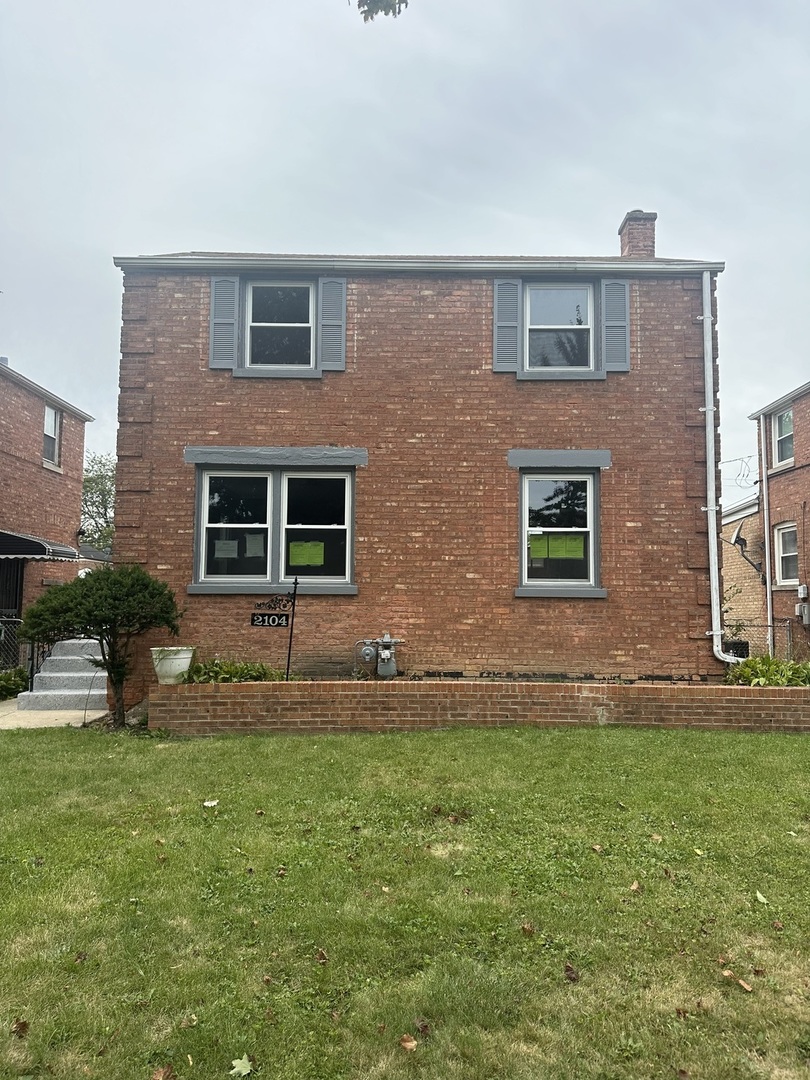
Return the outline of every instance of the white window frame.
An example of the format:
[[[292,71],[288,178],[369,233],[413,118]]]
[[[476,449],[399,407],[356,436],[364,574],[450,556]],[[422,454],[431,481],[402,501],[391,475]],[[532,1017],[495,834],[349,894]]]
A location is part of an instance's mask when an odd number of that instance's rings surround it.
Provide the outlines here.
[[[270,582],[272,574],[272,547],[273,493],[272,474],[264,470],[222,470],[212,469],[203,473],[201,516],[199,527],[199,581],[207,583],[222,583],[226,582],[252,584]],[[209,530],[248,527],[265,534],[267,574],[262,575],[206,575],[206,560]],[[255,479],[261,477],[266,479],[267,489],[266,519],[265,523],[250,523],[246,526],[238,523],[222,524],[217,523],[211,524],[208,519],[209,496],[211,478],[226,477],[230,479],[247,478]]]
[[[792,441],[794,436],[793,431],[793,406],[780,412],[772,415],[771,420],[772,444],[772,462],[774,468],[784,466],[793,462],[795,453],[791,452],[789,456],[781,457],[779,444],[789,436],[782,435],[780,439],[778,432],[779,424],[779,420],[789,414],[791,417],[791,428],[790,437],[792,451],[793,447]]]
[[[247,290],[245,318],[246,322],[245,337],[245,367],[255,370],[266,370],[276,372],[293,372],[314,371],[316,367],[315,310],[317,288],[310,281],[292,281],[256,280],[247,283]],[[308,324],[300,323],[256,323],[252,321],[253,297],[253,288],[307,288],[309,297],[310,360],[309,365],[297,364],[253,364],[252,359],[252,328],[257,327],[293,327],[300,328]]]
[[[796,523],[786,522],[774,527],[775,578],[778,586],[798,586],[799,582],[798,551],[798,529]],[[797,566],[796,577],[785,577],[783,571],[783,560],[787,558],[795,558]],[[794,534],[796,540],[794,552],[784,552],[784,538],[790,533]]]
[[[525,327],[523,347],[523,371],[530,373],[595,372],[595,323],[594,288],[590,282],[526,282],[524,289],[524,301]],[[535,368],[529,366],[529,343],[531,330],[548,330],[569,331],[573,329],[588,330],[589,362],[587,366],[578,367],[558,366]],[[588,322],[578,329],[570,325],[530,324],[531,304],[530,300],[532,291],[547,291],[555,290],[568,290],[577,289],[586,290],[588,295]]]
[[[593,472],[581,472],[562,469],[528,470],[521,473],[522,490],[521,495],[522,512],[521,531],[521,588],[544,589],[580,589],[595,588],[597,584],[595,499],[594,476]],[[529,484],[531,480],[570,481],[585,481],[587,494],[587,529],[546,529],[529,526]],[[528,555],[530,537],[543,534],[545,532],[564,532],[587,536],[589,577],[577,579],[529,578]]]
[[[293,583],[295,575],[284,576],[285,565],[286,539],[288,529],[305,528],[341,531],[346,533],[346,560],[345,575],[339,576],[299,575],[299,581],[328,584],[329,583],[341,584],[350,582],[350,569],[353,564],[352,555],[352,492],[351,476],[348,472],[334,471],[321,472],[282,470],[280,474],[281,494],[280,531],[278,549],[277,580],[282,583]],[[288,490],[289,479],[342,479],[344,483],[344,525],[304,525],[287,522]]]
[[[309,574],[298,575],[300,586],[326,587],[351,585],[353,581],[354,484],[352,471],[344,469],[309,470],[279,467],[247,469],[211,468],[201,470],[199,497],[199,520],[196,527],[197,561],[197,583],[201,586],[226,586],[236,591],[243,585],[249,592],[261,587],[292,586],[295,575],[284,576],[287,529],[296,527],[343,530],[346,536],[346,553],[345,572],[342,576]],[[263,575],[213,575],[205,572],[209,529],[246,528],[264,533],[266,540],[267,573]],[[343,480],[344,484],[344,525],[328,525],[298,526],[287,523],[287,481],[292,478]],[[211,479],[220,477],[235,478],[265,478],[267,485],[267,510],[265,523],[233,524],[209,523],[208,508]]]
[[[43,461],[48,464],[59,467],[61,463],[61,441],[62,415],[61,411],[50,405],[46,404],[44,413],[43,436]],[[53,458],[47,454],[45,439],[52,439],[54,444]]]

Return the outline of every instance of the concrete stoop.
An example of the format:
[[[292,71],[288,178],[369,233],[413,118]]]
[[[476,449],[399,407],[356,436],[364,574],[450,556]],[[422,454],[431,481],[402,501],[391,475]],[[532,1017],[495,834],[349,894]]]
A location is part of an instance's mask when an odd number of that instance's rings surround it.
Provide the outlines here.
[[[97,642],[84,639],[74,639],[57,643],[34,678],[33,690],[17,696],[17,710],[57,711],[64,710],[86,710],[92,712],[104,711],[107,707],[106,674],[103,669],[91,665],[90,658],[101,659]]]

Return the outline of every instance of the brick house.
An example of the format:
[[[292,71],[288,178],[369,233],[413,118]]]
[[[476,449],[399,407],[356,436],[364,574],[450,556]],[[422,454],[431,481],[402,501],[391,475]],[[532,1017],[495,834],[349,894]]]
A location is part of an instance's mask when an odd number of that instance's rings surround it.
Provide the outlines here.
[[[737,593],[731,604],[731,615],[744,620],[754,613],[767,632],[758,651],[784,654],[789,647],[794,656],[805,658],[810,652],[810,611],[797,613],[797,605],[806,603],[810,566],[808,555],[807,513],[810,494],[810,382],[753,413],[749,418],[758,424],[759,496],[738,507],[731,507],[723,515],[723,534],[737,549],[725,559],[725,580]],[[790,625],[786,642],[784,626],[788,621]]]
[[[5,357],[0,358],[0,489],[3,494],[0,503],[0,618],[16,618],[50,584],[71,579],[80,567],[79,538],[85,435],[85,424],[94,418],[13,370]]]
[[[632,211],[621,224],[621,255],[591,258],[249,255],[197,253],[117,258],[124,280],[116,521],[116,558],[139,563],[169,583],[185,608],[181,639],[202,651],[284,664],[286,634],[250,624],[256,609],[300,579],[292,667],[307,674],[349,672],[355,641],[387,632],[405,641],[397,656],[401,671],[419,674],[705,679],[721,676],[716,502],[717,422],[713,319],[717,263],[655,257],[655,214]],[[142,662],[139,690],[150,678]]]

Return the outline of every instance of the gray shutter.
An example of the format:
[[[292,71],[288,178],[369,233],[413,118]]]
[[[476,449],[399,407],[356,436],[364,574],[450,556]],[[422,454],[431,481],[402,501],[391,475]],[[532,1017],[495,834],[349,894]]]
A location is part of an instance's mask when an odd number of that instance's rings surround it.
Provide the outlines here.
[[[214,277],[211,282],[210,342],[209,353],[209,367],[216,369],[232,369],[237,366],[239,278],[235,277]]]
[[[521,280],[499,279],[494,281],[494,326],[493,371],[517,372],[521,362],[523,345],[522,332],[523,287]]]
[[[603,367],[606,372],[629,371],[630,366],[629,317],[629,285],[626,281],[612,280],[603,280],[602,285],[602,347]]]
[[[327,371],[345,371],[346,361],[346,278],[320,278],[318,290],[318,368]]]

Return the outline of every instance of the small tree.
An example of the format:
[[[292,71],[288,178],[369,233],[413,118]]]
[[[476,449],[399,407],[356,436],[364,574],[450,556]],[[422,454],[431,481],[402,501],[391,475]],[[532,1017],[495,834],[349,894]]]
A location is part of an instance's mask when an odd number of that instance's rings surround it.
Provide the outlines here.
[[[166,628],[174,635],[178,634],[180,616],[173,593],[166,584],[152,577],[140,567],[123,565],[114,568],[102,567],[67,583],[53,586],[25,611],[19,634],[22,638],[49,646],[72,637],[86,637],[99,642],[102,660],[94,662],[106,671],[114,694],[113,728],[122,728],[125,720],[124,684],[131,671],[133,638],[151,629]]]

